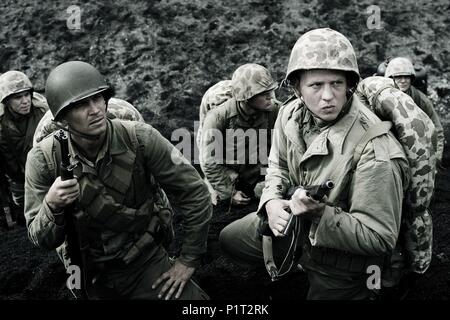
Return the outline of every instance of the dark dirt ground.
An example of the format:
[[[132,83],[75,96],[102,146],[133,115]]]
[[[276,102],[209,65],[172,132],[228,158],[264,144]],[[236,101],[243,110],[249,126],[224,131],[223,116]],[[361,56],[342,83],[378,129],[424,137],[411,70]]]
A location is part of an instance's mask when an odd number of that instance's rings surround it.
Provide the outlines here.
[[[185,127],[192,132],[201,98],[206,89],[217,81],[230,77],[234,69],[243,63],[252,62],[266,65],[277,79],[283,79],[292,45],[302,33],[316,27],[331,27],[349,37],[357,52],[362,77],[374,74],[377,65],[388,56],[409,55],[416,65],[427,67],[428,73],[429,93],[446,128],[446,139],[450,142],[450,118],[448,114],[450,106],[450,22],[448,1],[376,1],[381,11],[381,30],[368,30],[366,8],[373,3],[369,0],[353,1],[298,0],[280,1],[270,0],[188,1],[175,0],[155,1],[92,1],[88,2],[60,0],[45,3],[31,0],[3,0],[0,4],[2,15],[2,26],[0,30],[0,73],[11,69],[24,71],[35,85],[37,91],[43,92],[45,80],[50,70],[64,61],[78,59],[90,62],[99,68],[116,90],[116,96],[130,101],[142,112],[147,122],[151,123],[169,139],[174,128]],[[24,300],[72,299],[64,285],[66,275],[55,253],[36,248],[27,240],[25,228],[20,226],[9,232],[2,226],[0,230],[0,300]],[[268,277],[263,270],[251,271],[240,268],[224,257],[218,247],[218,234],[225,225],[255,209],[258,203],[253,204],[244,210],[233,209],[227,215],[228,206],[218,206],[215,210],[209,236],[209,248],[204,266],[197,270],[196,279],[213,299],[233,300],[268,299]],[[450,293],[450,148],[446,147],[444,164],[447,168],[439,173],[436,184],[435,200],[432,207],[434,223],[434,252],[431,267],[407,298],[419,300],[449,300]],[[284,288],[274,288],[273,299],[304,299],[308,284],[303,274],[299,273],[284,281]],[[81,30],[71,31],[66,27],[67,7],[75,4],[81,7]],[[277,95],[282,100],[288,96],[283,88]],[[177,252],[177,241],[172,251]]]

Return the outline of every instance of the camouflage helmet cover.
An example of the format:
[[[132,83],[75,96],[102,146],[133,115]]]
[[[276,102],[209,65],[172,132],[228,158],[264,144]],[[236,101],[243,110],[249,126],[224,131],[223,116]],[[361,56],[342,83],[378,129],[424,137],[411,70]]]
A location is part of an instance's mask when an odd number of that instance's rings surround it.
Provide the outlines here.
[[[96,68],[86,62],[78,61],[70,61],[62,64],[53,69],[47,79],[45,91],[46,98],[50,109],[56,121],[62,110],[67,108],[68,106],[81,100],[99,93],[103,93],[106,101],[112,96],[112,90],[107,84],[104,78]]]
[[[0,75],[0,102],[4,102],[6,98],[13,94],[18,93],[29,90],[33,90],[32,84],[28,77],[24,73],[17,71],[9,71]]]
[[[385,77],[387,77],[391,78],[397,76],[412,76],[414,79],[416,75],[414,67],[412,63],[408,58],[402,57],[398,57],[393,59],[389,62],[389,63],[386,69]]]
[[[349,40],[342,34],[334,30],[326,28],[312,30],[306,33],[299,38],[292,49],[289,61],[285,80],[289,81],[291,76],[294,72],[299,70],[326,69],[339,70],[349,72],[353,74],[357,82],[360,76],[355,52],[353,47]]]
[[[254,96],[263,92],[273,90],[277,88],[278,86],[277,82],[273,79],[269,71],[264,67],[260,65],[256,64],[244,64],[236,69],[232,77],[231,82],[232,94],[234,98],[238,101],[244,101],[249,99]]]

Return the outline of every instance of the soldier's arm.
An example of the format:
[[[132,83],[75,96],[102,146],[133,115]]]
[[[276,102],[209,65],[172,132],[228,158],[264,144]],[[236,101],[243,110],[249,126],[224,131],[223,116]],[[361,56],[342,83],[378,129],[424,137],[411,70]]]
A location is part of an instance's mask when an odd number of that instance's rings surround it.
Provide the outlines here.
[[[434,125],[431,120],[414,102],[412,98],[394,87],[393,80],[385,77],[369,77],[360,82],[357,90],[357,94],[364,97],[373,112],[382,119],[392,121],[394,125],[396,137],[402,145],[408,160],[411,171],[411,179],[410,192],[413,196],[409,198],[407,205],[412,210],[416,212],[422,212],[429,206],[433,192],[434,186],[436,160],[435,147],[436,141]]]
[[[216,114],[213,110],[206,115],[202,130],[200,161],[201,168],[207,179],[219,196],[220,200],[225,200],[232,197],[233,187],[238,177],[238,172],[229,166],[225,165],[226,154],[222,154],[224,151],[225,137],[223,123],[225,120],[216,115]]]
[[[55,178],[53,172],[50,171],[46,165],[45,159],[38,145],[32,149],[28,154],[26,165],[25,184],[25,215],[27,223],[28,233],[29,238],[35,245],[50,249],[55,249],[63,243],[65,238],[64,224],[60,225],[56,223],[54,215],[44,199]]]
[[[179,260],[187,266],[196,267],[200,262],[200,258],[206,251],[206,244],[209,225],[212,214],[212,209],[210,197],[207,187],[196,170],[184,156],[167,140],[156,130],[147,124],[136,123],[136,133],[140,146],[143,150],[146,168],[154,177],[163,189],[167,195],[172,204],[178,208],[183,217],[183,225],[184,235],[181,253]]]
[[[326,206],[319,223],[311,228],[310,238],[312,245],[337,249],[363,255],[380,256],[390,252],[396,244],[400,227],[403,193],[404,187],[408,182],[409,173],[406,161],[400,158],[388,159],[390,158],[376,156],[371,141],[363,153],[351,180],[348,199],[349,207],[348,212],[338,207]],[[389,156],[389,145],[382,145],[377,141],[377,154],[381,153]]]
[[[441,162],[442,161],[445,138],[444,131],[438,115],[433,106],[432,102],[425,96],[424,103],[424,110],[423,110],[429,117],[433,123],[435,127],[436,136],[437,140],[436,157],[439,162]]]

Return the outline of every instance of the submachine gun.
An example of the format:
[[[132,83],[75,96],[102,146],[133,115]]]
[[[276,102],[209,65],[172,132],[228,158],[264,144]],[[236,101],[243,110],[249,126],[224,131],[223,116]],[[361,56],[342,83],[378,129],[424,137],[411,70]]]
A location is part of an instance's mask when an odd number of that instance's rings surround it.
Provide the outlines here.
[[[273,250],[272,241],[274,237],[273,233],[270,228],[267,221],[265,221],[261,229],[263,252],[265,266],[270,276],[272,281],[276,281],[291,270],[293,264],[296,259],[295,255],[297,250],[298,238],[300,226],[300,220],[297,215],[291,214],[287,224],[281,233],[285,236],[290,236],[291,238],[290,245],[285,257],[279,269],[276,266],[273,256]],[[297,189],[305,189],[307,196],[317,201],[321,201],[324,197],[329,195],[330,191],[334,188],[334,182],[331,180],[326,180],[325,182],[319,185],[314,185],[305,187],[299,186],[291,187],[286,194],[286,198],[290,199]]]

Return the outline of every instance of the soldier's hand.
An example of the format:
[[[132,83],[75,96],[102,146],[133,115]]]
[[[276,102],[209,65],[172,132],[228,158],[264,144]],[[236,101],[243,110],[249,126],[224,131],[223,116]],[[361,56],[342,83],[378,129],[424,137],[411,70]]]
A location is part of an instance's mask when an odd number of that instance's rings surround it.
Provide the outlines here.
[[[80,194],[80,190],[78,182],[75,178],[63,181],[62,182],[61,177],[57,177],[53,184],[51,186],[45,197],[45,200],[53,212],[59,212],[67,206],[72,203],[78,198]]]
[[[165,300],[169,300],[176,291],[175,299],[178,299],[181,295],[184,288],[187,282],[188,282],[196,269],[193,267],[189,267],[180,262],[181,261],[176,260],[173,266],[167,271],[160,276],[152,285],[152,289],[156,289],[161,283],[165,281],[165,282],[158,295],[161,300],[165,294]]]
[[[269,226],[274,235],[277,237],[285,236],[281,233],[285,228],[288,222],[290,217],[290,213],[285,210],[289,208],[289,201],[281,199],[273,199],[268,201],[265,206],[268,217]]]
[[[294,193],[289,204],[292,214],[298,215],[307,218],[311,219],[318,218],[322,216],[325,208],[325,203],[317,201],[313,199],[307,195],[306,190],[299,188]],[[326,202],[326,196],[322,201]]]
[[[249,197],[243,192],[239,190],[237,190],[233,195],[231,200],[233,205],[241,206],[246,205],[250,202],[251,198]]]

